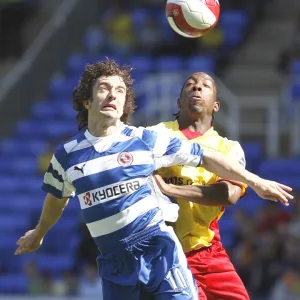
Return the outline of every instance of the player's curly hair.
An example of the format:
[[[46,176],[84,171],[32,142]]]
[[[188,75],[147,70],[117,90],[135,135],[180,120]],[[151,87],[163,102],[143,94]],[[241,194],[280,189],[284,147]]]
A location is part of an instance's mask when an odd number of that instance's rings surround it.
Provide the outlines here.
[[[121,117],[121,121],[128,125],[131,114],[134,112],[135,106],[133,88],[133,81],[131,75],[132,68],[127,66],[122,66],[118,65],[115,61],[107,58],[106,61],[99,62],[94,64],[89,64],[85,67],[85,71],[80,79],[78,86],[74,89],[72,94],[73,102],[73,107],[78,113],[76,118],[78,123],[78,130],[81,130],[87,127],[88,123],[88,110],[84,106],[84,101],[89,100],[93,101],[92,97],[93,87],[96,79],[102,76],[120,76],[123,80],[126,86],[126,99],[124,107],[124,112]]]

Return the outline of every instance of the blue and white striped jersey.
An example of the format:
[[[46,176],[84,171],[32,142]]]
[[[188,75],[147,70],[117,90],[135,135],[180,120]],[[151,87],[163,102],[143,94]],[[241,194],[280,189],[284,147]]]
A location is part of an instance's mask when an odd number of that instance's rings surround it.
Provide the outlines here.
[[[122,124],[117,132],[112,135],[104,137],[93,137],[88,130],[77,135],[69,141],[57,148],[44,178],[43,190],[58,198],[78,196],[83,216],[89,230],[97,245],[100,249],[107,244],[112,244],[147,227],[161,222],[163,218],[157,194],[151,182],[152,172],[160,168],[175,165],[187,165],[196,167],[200,165],[203,152],[200,145],[170,137],[164,132],[155,132],[141,127],[137,128]]]

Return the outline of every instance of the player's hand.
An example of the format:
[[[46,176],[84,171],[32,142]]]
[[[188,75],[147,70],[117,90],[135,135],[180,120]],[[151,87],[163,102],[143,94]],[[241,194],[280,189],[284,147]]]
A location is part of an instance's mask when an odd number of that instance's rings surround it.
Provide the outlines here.
[[[17,241],[17,245],[19,245],[15,252],[15,255],[23,254],[36,251],[39,249],[43,241],[43,237],[39,236],[36,229],[32,230],[30,230],[26,232],[24,236],[23,236]]]
[[[264,199],[273,201],[277,202],[279,201],[285,205],[286,206],[290,205],[289,204],[289,200],[293,200],[293,196],[288,192],[292,192],[292,188],[283,184],[278,183],[278,182],[266,180],[261,178],[260,177],[256,183],[250,186],[256,193],[259,196]]]
[[[166,183],[165,182],[161,176],[157,174],[153,174],[153,178],[154,177],[156,182],[158,186],[162,192],[163,193],[167,195],[168,195],[168,192],[170,188],[170,185]]]

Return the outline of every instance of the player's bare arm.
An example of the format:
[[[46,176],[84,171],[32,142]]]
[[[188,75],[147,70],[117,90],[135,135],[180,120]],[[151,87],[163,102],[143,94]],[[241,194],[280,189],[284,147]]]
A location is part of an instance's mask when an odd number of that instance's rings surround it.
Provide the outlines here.
[[[44,237],[49,230],[55,225],[62,215],[64,209],[68,203],[68,198],[58,199],[52,195],[48,193],[45,200],[41,216],[39,222],[36,227],[36,228],[25,233],[25,235],[18,240],[17,243],[19,246],[15,252],[16,255],[31,252],[38,250],[42,243]]]
[[[154,176],[156,181],[162,192],[166,195],[171,197],[183,199],[189,201],[199,204],[209,206],[230,206],[236,204],[242,195],[242,189],[238,186],[226,181],[209,185],[198,186],[196,185],[181,185],[179,186],[171,184],[167,184],[160,175],[156,174]]]
[[[292,188],[282,184],[272,181],[266,180],[244,169],[237,163],[228,160],[222,155],[217,151],[211,148],[207,147],[203,147],[204,150],[202,162],[202,167],[213,173],[214,173],[223,178],[228,178],[232,180],[243,182],[249,185],[261,198],[273,201],[281,201],[284,205],[288,205],[288,200],[293,198],[292,194],[287,193],[292,191]]]

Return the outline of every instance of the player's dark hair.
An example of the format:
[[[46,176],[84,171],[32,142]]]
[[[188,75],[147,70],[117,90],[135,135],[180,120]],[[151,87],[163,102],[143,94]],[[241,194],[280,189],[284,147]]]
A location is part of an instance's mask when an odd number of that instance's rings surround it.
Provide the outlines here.
[[[214,78],[210,73],[209,76],[213,79],[216,91],[216,97],[215,102],[220,102],[220,97],[219,88],[217,84],[215,79]],[[183,84],[180,92],[180,96],[178,97],[181,97],[184,89],[184,87],[186,83],[189,78],[187,78],[184,82]],[[177,113],[173,114],[175,116],[175,120],[177,120],[178,119],[180,114],[180,109]],[[213,125],[214,119],[214,112],[212,115],[212,120],[211,125]]]
[[[78,123],[78,130],[81,130],[87,127],[88,123],[88,110],[84,106],[84,101],[88,100],[92,100],[93,87],[96,79],[102,76],[120,76],[123,80],[126,86],[126,98],[124,106],[124,112],[121,117],[121,121],[128,125],[128,123],[131,115],[134,111],[135,107],[134,99],[133,86],[133,81],[131,77],[132,67],[122,66],[118,65],[115,61],[107,58],[106,61],[99,62],[94,64],[88,64],[85,68],[85,70],[80,79],[78,86],[74,89],[72,94],[73,102],[73,107],[78,113],[76,118]]]

